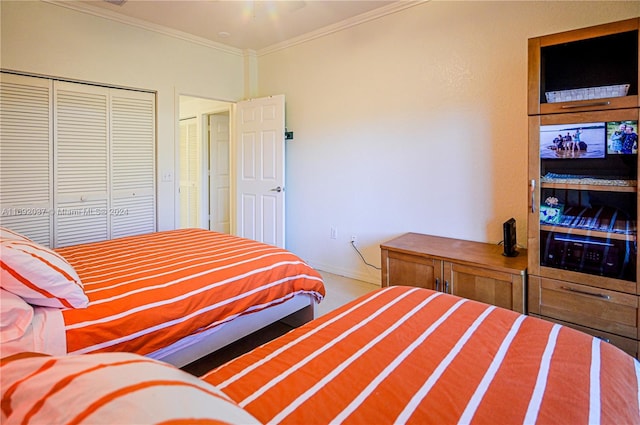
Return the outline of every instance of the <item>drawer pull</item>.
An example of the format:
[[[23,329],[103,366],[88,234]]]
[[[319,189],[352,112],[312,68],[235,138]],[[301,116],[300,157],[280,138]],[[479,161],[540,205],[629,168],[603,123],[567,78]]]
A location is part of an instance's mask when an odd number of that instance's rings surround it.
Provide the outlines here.
[[[439,289],[440,283],[439,278],[436,278],[435,283],[435,290],[439,292],[441,290]]]
[[[605,337],[599,336],[594,336],[597,338],[605,342],[610,343],[610,339]]]
[[[604,299],[608,300],[611,298],[610,296],[605,294],[593,293],[572,288],[564,286],[561,286],[560,289],[565,290],[567,291],[581,294]]]
[[[563,109],[569,109],[585,107],[601,106],[605,106],[610,105],[611,101],[601,101],[597,102],[590,102],[578,104],[564,105],[560,107]]]

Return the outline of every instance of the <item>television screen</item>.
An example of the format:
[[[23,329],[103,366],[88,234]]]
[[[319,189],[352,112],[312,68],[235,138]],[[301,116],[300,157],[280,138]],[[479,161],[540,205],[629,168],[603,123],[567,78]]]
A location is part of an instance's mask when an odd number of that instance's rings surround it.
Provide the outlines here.
[[[638,121],[626,120],[628,121],[621,121],[607,122],[607,154],[636,154],[638,147],[638,136],[637,132],[638,126]]]
[[[605,142],[606,138],[605,131],[607,127],[606,122],[595,122],[593,123],[583,123],[552,125],[545,125],[540,127],[540,158],[545,159],[568,159],[591,158],[605,158],[606,148]]]

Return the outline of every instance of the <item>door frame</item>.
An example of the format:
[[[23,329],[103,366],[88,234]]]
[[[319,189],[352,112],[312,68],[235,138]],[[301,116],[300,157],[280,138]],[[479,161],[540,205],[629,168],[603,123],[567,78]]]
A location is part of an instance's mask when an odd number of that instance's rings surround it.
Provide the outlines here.
[[[233,155],[231,151],[233,144],[233,132],[232,127],[234,120],[235,102],[226,100],[209,98],[203,96],[176,92],[175,99],[174,144],[173,179],[174,207],[173,229],[180,229],[180,208],[181,204],[180,193],[180,125],[181,115],[188,116],[193,114],[181,112],[181,107],[187,100],[200,100],[205,103],[210,103],[209,107],[203,107],[197,114],[198,135],[201,148],[201,157],[200,161],[203,171],[200,177],[201,188],[200,192],[202,203],[200,211],[200,227],[210,229],[209,217],[210,189],[211,184],[209,156],[210,156],[208,134],[208,117],[216,113],[229,112],[230,128],[230,149],[229,156],[230,166],[233,165]],[[234,233],[234,221],[231,215],[230,233]],[[234,202],[231,195],[229,201],[230,213]],[[233,184],[234,178],[230,178],[230,186]],[[233,193],[234,188],[230,187],[230,192]],[[231,176],[234,171],[230,168]],[[166,174],[166,169],[162,174]]]
[[[180,161],[180,148],[179,144],[180,130],[179,124],[180,118],[181,98],[193,98],[214,103],[219,103],[220,107],[213,107],[205,112],[200,113],[198,122],[202,130],[200,134],[202,146],[203,162],[206,158],[206,170],[210,170],[209,161],[208,130],[202,123],[207,122],[209,115],[229,111],[229,171],[230,175],[229,188],[229,232],[234,235],[238,234],[237,212],[238,206],[237,186],[238,170],[237,164],[238,160],[238,134],[238,101],[232,101],[221,99],[208,98],[200,95],[192,95],[175,91],[175,97],[174,110],[175,114],[174,127],[174,152],[173,171],[161,170],[160,180],[165,181],[164,176],[168,173],[173,173],[174,215],[174,229],[178,229],[180,225],[180,198],[179,187]],[[205,175],[202,182],[203,183],[201,192],[207,197],[202,199],[208,205],[210,201],[210,188],[211,184],[210,177]],[[207,228],[210,228],[210,220],[206,220]],[[283,245],[285,244],[284,227],[283,228]],[[263,98],[269,98],[274,96],[264,96]],[[287,149],[285,143],[282,149]],[[286,163],[282,167],[286,169]],[[257,100],[261,98],[251,98]],[[207,207],[207,217],[209,212]],[[284,131],[282,137],[284,138]]]

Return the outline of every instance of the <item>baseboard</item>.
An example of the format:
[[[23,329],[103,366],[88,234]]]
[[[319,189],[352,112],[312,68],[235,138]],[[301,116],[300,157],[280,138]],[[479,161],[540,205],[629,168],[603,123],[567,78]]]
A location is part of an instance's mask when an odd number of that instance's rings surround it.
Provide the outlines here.
[[[381,282],[380,271],[378,270],[372,269],[372,274],[369,274],[342,268],[334,266],[320,262],[316,262],[312,260],[306,260],[315,269],[342,276],[362,281],[376,285],[380,286]],[[375,276],[371,275],[375,272]]]

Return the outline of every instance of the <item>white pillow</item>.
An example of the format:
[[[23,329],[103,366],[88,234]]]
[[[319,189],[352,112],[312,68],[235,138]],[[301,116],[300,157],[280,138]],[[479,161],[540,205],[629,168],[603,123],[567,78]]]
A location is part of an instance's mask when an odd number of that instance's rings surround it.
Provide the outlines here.
[[[27,237],[17,232],[16,232],[4,227],[0,227],[0,239],[3,240],[20,240],[29,241],[31,240]]]
[[[87,306],[88,300],[81,281],[73,267],[59,254],[52,250],[32,241],[24,240],[2,240],[0,248],[0,287],[21,297],[29,304],[52,307],[67,308],[83,308]]]
[[[8,424],[25,422],[34,423],[124,424],[179,423],[211,423],[256,424],[260,422],[240,407],[218,388],[168,364],[130,353],[104,353],[53,357],[32,353],[21,353],[3,359],[0,366],[0,387],[3,401],[1,423]]]
[[[34,312],[33,307],[24,301],[23,299],[16,295],[0,288],[0,342],[5,343],[19,338],[24,335],[33,318]]]

